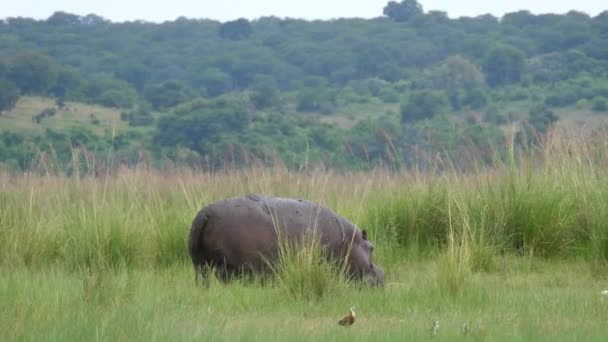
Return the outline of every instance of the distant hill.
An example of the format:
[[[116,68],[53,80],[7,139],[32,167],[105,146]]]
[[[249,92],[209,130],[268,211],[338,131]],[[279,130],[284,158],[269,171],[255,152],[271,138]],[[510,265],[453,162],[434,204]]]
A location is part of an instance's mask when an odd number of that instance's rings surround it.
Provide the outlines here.
[[[73,139],[60,132],[87,129],[87,144],[103,148],[114,146],[134,158],[142,150],[150,152],[155,159],[214,164],[211,160],[241,160],[278,158],[297,168],[311,161],[339,167],[359,167],[379,164],[411,165],[414,151],[430,156],[440,151],[458,152],[473,146],[504,146],[503,127],[517,125],[520,146],[528,145],[565,117],[574,122],[578,113],[608,113],[608,11],[593,17],[574,11],[561,15],[535,15],[523,10],[497,18],[489,15],[451,19],[444,12],[424,10],[415,0],[403,0],[378,9],[378,19],[295,20],[267,17],[252,21],[241,19],[222,23],[214,20],[181,18],[160,24],[141,22],[113,23],[97,15],[79,16],[59,11],[46,20],[6,18],[0,24],[0,133],[25,134],[24,141],[11,136],[0,140],[0,161],[29,158],[34,151],[59,137],[75,147]],[[27,141],[32,142],[32,153],[16,152]],[[57,111],[40,114],[54,105]],[[116,133],[123,141],[116,146]]]

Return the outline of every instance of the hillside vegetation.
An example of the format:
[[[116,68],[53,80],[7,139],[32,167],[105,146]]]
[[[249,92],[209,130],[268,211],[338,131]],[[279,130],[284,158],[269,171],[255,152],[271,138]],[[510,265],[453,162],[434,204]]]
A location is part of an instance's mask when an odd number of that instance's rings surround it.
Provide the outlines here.
[[[451,19],[442,11],[426,11],[414,0],[406,0],[379,7],[376,19],[301,20],[271,17],[223,22],[204,19],[179,18],[159,24],[144,22],[112,22],[96,15],[79,16],[59,11],[45,20],[7,18],[0,23],[0,103],[2,130],[0,141],[0,159],[11,168],[27,168],[33,158],[54,151],[67,162],[71,149],[84,147],[89,153],[107,155],[111,149],[124,163],[137,163],[144,154],[157,166],[173,163],[218,167],[280,161],[295,169],[313,164],[337,168],[360,169],[382,164],[397,168],[414,166],[439,153],[465,156],[473,154],[488,162],[504,156],[505,141],[514,140],[518,148],[534,145],[565,116],[592,112],[591,117],[608,113],[608,11],[592,17],[580,12],[535,15],[523,10],[499,18],[488,15]],[[42,96],[55,100],[40,109],[35,122],[27,130],[11,110],[22,96]],[[112,108],[121,115],[110,135],[101,129],[108,110],[83,110],[67,116],[64,104],[75,102]]]

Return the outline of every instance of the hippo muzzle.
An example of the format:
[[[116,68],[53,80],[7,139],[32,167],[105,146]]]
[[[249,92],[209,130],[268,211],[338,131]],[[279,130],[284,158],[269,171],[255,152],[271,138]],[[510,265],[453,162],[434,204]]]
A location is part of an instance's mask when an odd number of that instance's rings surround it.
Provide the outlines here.
[[[372,265],[371,271],[366,275],[366,283],[371,286],[378,287],[384,287],[385,275],[384,271],[380,268],[373,264]]]

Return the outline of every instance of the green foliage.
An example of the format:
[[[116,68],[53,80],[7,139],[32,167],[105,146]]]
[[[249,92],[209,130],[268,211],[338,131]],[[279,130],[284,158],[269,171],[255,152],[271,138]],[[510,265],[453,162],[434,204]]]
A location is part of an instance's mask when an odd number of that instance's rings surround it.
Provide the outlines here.
[[[363,120],[359,122],[346,133],[345,144],[349,155],[353,157],[353,165],[359,168],[366,169],[388,164],[391,167],[400,167],[400,156],[396,146],[401,139],[401,133],[398,121],[387,117],[380,117],[379,119],[373,120]]]
[[[252,21],[241,19],[225,22],[180,18],[162,23],[113,23],[94,14],[83,16],[58,11],[46,20],[13,17],[0,24],[0,79],[15,83],[21,93],[54,96],[63,114],[71,111],[68,100],[121,108],[127,123],[118,126],[121,150],[113,151],[130,160],[135,147],[152,153],[152,160],[188,160],[188,164],[239,154],[242,161],[277,158],[290,166],[305,165],[313,160],[328,166],[362,168],[377,164],[410,166],[427,158],[429,153],[478,151],[485,149],[475,145],[498,136],[495,125],[524,120],[521,132],[536,136],[552,117],[543,115],[526,120],[518,114],[529,111],[532,103],[543,102],[547,108],[572,106],[584,99],[591,109],[595,97],[608,97],[605,15],[591,17],[575,12],[559,15],[535,15],[523,10],[498,18],[488,15],[453,19],[440,10],[425,13],[418,1],[390,1],[382,10],[387,19],[314,21],[265,17]],[[250,124],[239,130],[232,124],[220,124],[222,115],[210,119],[205,109],[200,122],[195,114],[187,114],[191,125],[211,125],[183,140],[166,137],[179,134],[183,122],[163,133],[157,124],[148,136],[130,127],[154,123],[151,116],[137,105],[146,101],[153,110],[164,113],[166,128],[176,106],[190,106],[197,96],[213,99],[229,97],[243,102]],[[377,113],[394,112],[402,96],[401,116],[404,127],[393,132],[397,125],[381,123]],[[105,144],[109,120],[96,115],[93,131]],[[68,113],[48,122],[58,134],[69,134]],[[45,133],[31,130],[26,141],[47,144]],[[7,129],[22,127],[19,117],[4,116]],[[219,112],[232,113],[230,101],[225,106],[212,105]],[[482,114],[491,124],[484,125],[474,118]],[[381,136],[385,133],[391,137],[392,146]],[[1,95],[13,99],[7,90]],[[154,141],[153,136],[168,138]],[[211,133],[218,125],[220,133]]]
[[[398,92],[392,88],[388,87],[383,87],[379,92],[378,96],[383,102],[392,104],[395,103],[399,103],[400,101],[400,97]]]
[[[489,100],[488,96],[486,92],[483,88],[468,88],[465,93],[461,101],[462,105],[467,106],[473,109],[477,110],[483,108],[487,104]]]
[[[0,166],[7,168],[10,170],[23,170],[30,167],[35,158],[35,150],[32,143],[24,135],[14,132],[6,131],[1,133],[0,134],[0,154],[2,158],[0,162]]]
[[[297,111],[312,112],[317,111],[328,115],[334,108],[336,98],[336,94],[330,89],[323,87],[307,87],[299,90],[297,97]]]
[[[525,67],[525,56],[519,49],[509,46],[499,46],[489,51],[483,62],[483,68],[488,84],[492,86],[497,86],[513,84],[520,82],[521,77]]]
[[[174,146],[179,145],[184,146],[203,155],[214,152],[213,146],[222,142],[223,137],[238,135],[244,133],[248,129],[250,122],[249,114],[244,103],[238,99],[224,98],[219,98],[212,100],[195,99],[191,102],[178,106],[170,113],[161,117],[157,124],[157,130],[154,136],[154,142],[159,146]]]
[[[467,59],[461,56],[456,55],[448,57],[444,62],[431,69],[427,77],[431,87],[436,89],[453,90],[463,88],[478,88],[485,85],[484,74],[480,71],[478,67]]]
[[[122,108],[129,108],[137,101],[137,94],[131,85],[125,82],[112,77],[106,74],[100,74],[89,78],[78,92],[69,93],[68,99],[77,100],[81,99],[87,102],[113,107]]]
[[[596,79],[586,76],[582,77],[579,77],[560,83],[550,91],[545,100],[545,104],[549,106],[564,107],[575,104],[580,99],[584,99],[591,100],[595,97],[608,95],[608,82],[602,79]]]
[[[430,119],[438,115],[445,113],[448,109],[448,99],[444,92],[428,90],[424,90],[420,91],[415,91],[411,93],[405,101],[402,101],[400,109],[401,113],[401,122],[408,123],[419,121],[419,120]]]
[[[231,76],[217,68],[209,68],[202,72],[200,76],[200,80],[205,90],[205,94],[210,97],[215,97],[228,92],[232,89],[233,85],[233,81]]]
[[[598,96],[593,99],[591,109],[596,112],[607,112],[608,110],[608,100],[607,98],[602,96]]]
[[[541,133],[545,133],[551,125],[559,119],[559,117],[555,115],[556,114],[543,104],[536,104],[529,110],[529,118],[528,122],[532,125],[536,132]]]
[[[98,98],[97,103],[107,107],[114,108],[127,108],[132,106],[135,101],[135,93],[125,93],[120,90],[116,89],[112,89],[103,92]]]
[[[254,106],[258,109],[264,109],[270,107],[274,107],[280,105],[281,100],[280,95],[280,91],[273,77],[267,76],[258,76],[254,81],[251,92],[250,96],[250,100]]]
[[[17,55],[11,59],[9,66],[9,78],[16,83],[22,94],[44,94],[56,83],[58,74],[57,66],[51,61],[49,57],[41,53],[35,52],[28,52]]]
[[[154,118],[152,117],[151,110],[148,105],[144,103],[140,103],[136,109],[131,111],[121,113],[121,120],[127,121],[130,126],[148,126],[154,124]]]
[[[57,11],[50,16],[45,22],[49,24],[55,26],[63,26],[76,25],[80,23],[80,18],[79,16],[62,11]]]
[[[509,121],[507,116],[506,114],[501,112],[499,107],[495,105],[491,105],[486,108],[486,109],[484,113],[484,121],[486,121],[493,124],[500,125],[507,123]]]
[[[561,52],[555,52],[530,58],[526,70],[534,82],[541,83],[550,83],[562,81],[581,76],[584,74],[595,74],[600,75],[605,73],[607,65],[605,61],[596,60],[577,50],[568,50]]]
[[[50,90],[53,95],[58,98],[68,97],[72,94],[78,91],[81,86],[83,82],[82,78],[76,69],[72,67],[63,67],[59,69],[57,79],[54,85]]]
[[[32,118],[36,123],[40,123],[44,118],[51,117],[55,115],[56,115],[56,109],[54,108],[45,108],[45,109],[40,112],[40,113],[36,115]]]
[[[321,301],[334,294],[341,288],[348,285],[348,280],[346,272],[346,261],[338,262],[330,261],[327,255],[328,251],[323,248],[317,235],[313,233],[308,233],[301,242],[295,243],[288,241],[279,231],[279,246],[278,261],[270,265],[280,287],[292,300],[301,301]]]
[[[13,109],[19,99],[20,95],[19,90],[16,84],[11,81],[3,79],[0,79],[0,113],[3,111],[7,111]]]
[[[151,104],[153,108],[158,110],[163,109],[167,109],[188,101],[194,99],[194,93],[188,86],[181,82],[173,80],[169,80],[159,84],[152,85],[146,88],[144,92],[145,99]]]
[[[2,57],[0,57],[0,79],[3,79],[7,77],[9,68],[8,65],[7,61]]]
[[[249,37],[252,33],[252,28],[250,23],[246,19],[240,18],[233,21],[229,21],[221,25],[219,29],[219,34],[221,38],[232,40],[236,40],[245,39]]]
[[[408,21],[416,17],[423,15],[424,11],[422,5],[415,0],[403,0],[399,3],[395,1],[389,1],[387,5],[383,8],[383,14],[394,20],[398,22],[403,22]]]

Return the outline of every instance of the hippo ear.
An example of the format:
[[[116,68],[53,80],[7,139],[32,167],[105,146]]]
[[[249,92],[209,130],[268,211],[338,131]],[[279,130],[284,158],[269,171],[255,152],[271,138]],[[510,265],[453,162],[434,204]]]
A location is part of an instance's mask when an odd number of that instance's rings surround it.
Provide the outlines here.
[[[362,236],[364,240],[368,240],[367,234],[366,230],[362,230]]]

